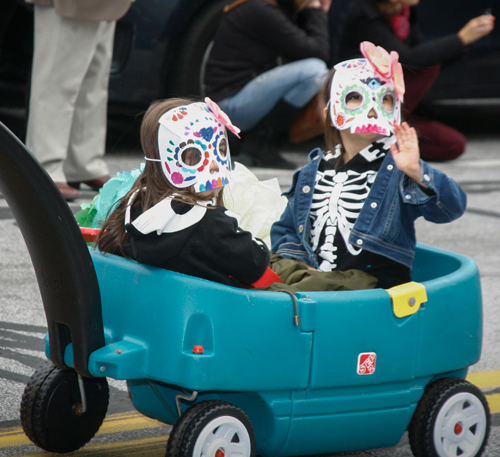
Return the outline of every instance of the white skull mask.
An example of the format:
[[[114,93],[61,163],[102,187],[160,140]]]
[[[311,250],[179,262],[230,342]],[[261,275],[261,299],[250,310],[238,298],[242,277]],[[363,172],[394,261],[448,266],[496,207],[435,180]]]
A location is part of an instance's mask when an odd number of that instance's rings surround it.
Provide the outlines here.
[[[159,152],[163,171],[168,180],[174,187],[181,188],[193,186],[196,193],[223,187],[228,182],[228,176],[231,169],[231,164],[228,140],[224,122],[218,114],[211,111],[206,103],[199,102],[175,108],[164,114],[159,121],[160,125],[158,136]]]
[[[392,79],[384,78],[372,65],[367,59],[354,59],[339,63],[334,67],[335,71],[331,87],[329,106],[333,126],[340,130],[351,129],[351,133],[364,133],[373,132],[387,136],[391,135],[394,127],[394,122],[400,123],[401,117],[401,104]],[[369,113],[373,110],[375,114],[369,117]]]

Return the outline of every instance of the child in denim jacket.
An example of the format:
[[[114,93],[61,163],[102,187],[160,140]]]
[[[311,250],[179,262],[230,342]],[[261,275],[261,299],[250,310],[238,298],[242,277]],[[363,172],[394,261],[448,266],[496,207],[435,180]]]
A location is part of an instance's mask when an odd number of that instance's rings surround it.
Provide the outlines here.
[[[327,126],[325,137],[328,151],[314,150],[309,155],[309,164],[295,173],[292,186],[286,193],[289,202],[280,220],[273,225],[271,232],[272,250],[281,256],[306,262],[310,267],[324,271],[359,269],[378,278],[378,287],[387,288],[410,281],[416,245],[414,222],[419,216],[436,223],[450,222],[463,214],[466,207],[466,195],[457,183],[419,158],[419,149],[416,131],[406,123],[400,124],[404,87],[401,65],[395,52],[390,53],[365,41],[360,48],[365,58],[340,62],[331,72],[325,87]]]

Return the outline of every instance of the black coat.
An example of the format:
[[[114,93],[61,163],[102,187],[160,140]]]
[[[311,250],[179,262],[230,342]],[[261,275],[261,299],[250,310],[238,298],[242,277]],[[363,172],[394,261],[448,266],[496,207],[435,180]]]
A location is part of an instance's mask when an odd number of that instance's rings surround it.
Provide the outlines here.
[[[261,278],[269,264],[269,250],[261,240],[254,239],[251,233],[240,229],[236,218],[229,215],[224,207],[218,206],[207,209],[201,220],[194,216],[190,216],[194,211],[191,205],[173,200],[171,206],[174,212],[170,221],[175,227],[181,217],[188,219],[188,223],[180,224],[183,228],[159,234],[155,231],[148,233],[142,233],[132,224],[142,214],[138,204],[132,208],[131,222],[125,226],[129,241],[124,246],[125,254],[138,262],[221,283],[237,287],[241,284],[250,284]]]
[[[205,69],[205,93],[216,102],[236,94],[250,81],[260,74],[277,66],[280,57],[289,62],[313,57],[328,61],[330,55],[327,16],[321,8],[306,8],[293,19],[289,0],[282,0],[277,6],[266,0],[250,0],[231,10],[223,19],[216,34],[213,47]]]
[[[460,57],[464,50],[464,46],[457,34],[451,34],[438,39],[424,42],[417,25],[416,14],[416,8],[410,8],[410,34],[403,43],[394,35],[391,23],[378,9],[371,0],[357,0],[351,3],[341,38],[339,61],[355,58],[360,56],[359,46],[361,42],[368,41],[384,48],[389,52],[394,51],[398,52],[401,64],[407,68],[416,69],[446,62]]]

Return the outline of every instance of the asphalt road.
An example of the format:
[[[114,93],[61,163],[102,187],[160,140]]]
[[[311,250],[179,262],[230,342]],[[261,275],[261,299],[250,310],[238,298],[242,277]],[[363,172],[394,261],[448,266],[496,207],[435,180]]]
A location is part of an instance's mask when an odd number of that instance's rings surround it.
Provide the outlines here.
[[[484,455],[490,457],[500,455],[500,330],[498,304],[500,300],[500,263],[497,258],[500,248],[500,208],[498,204],[500,197],[500,134],[490,116],[481,117],[476,114],[469,122],[463,110],[460,119],[451,119],[465,128],[469,141],[467,152],[463,157],[451,163],[432,164],[458,181],[468,194],[468,209],[463,217],[451,224],[439,225],[418,221],[417,232],[419,241],[461,253],[473,258],[478,264],[481,272],[484,307],[484,336],[482,359],[469,370],[478,375],[473,380],[488,396],[493,414],[493,425],[488,447]],[[45,359],[42,339],[46,329],[45,318],[32,266],[22,237],[4,199],[0,197],[0,342],[0,455],[48,455],[29,443],[19,428],[19,403],[24,386],[33,372]],[[87,446],[75,454],[98,456],[112,455],[163,456],[169,428],[136,414],[127,397],[125,384],[119,381],[111,381],[112,398],[108,417],[99,435]],[[143,159],[136,144],[116,138],[109,143],[106,159],[113,173],[138,167]],[[351,456],[404,457],[411,455],[405,434],[397,447],[352,453]],[[283,190],[291,183],[292,173],[278,170],[252,169],[261,180],[277,176]],[[285,155],[299,166],[305,164],[308,156],[296,147],[285,149]],[[90,202],[95,194],[88,189],[82,191],[81,199],[69,205],[76,212],[82,202]],[[305,147],[314,146],[314,142]]]

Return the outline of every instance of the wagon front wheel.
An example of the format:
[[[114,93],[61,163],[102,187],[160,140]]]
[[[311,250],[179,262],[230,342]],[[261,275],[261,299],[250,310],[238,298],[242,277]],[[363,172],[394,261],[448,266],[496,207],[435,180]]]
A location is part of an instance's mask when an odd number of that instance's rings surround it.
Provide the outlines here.
[[[243,411],[232,404],[220,401],[205,401],[196,404],[184,412],[172,429],[167,446],[166,457],[255,457],[255,437],[252,425],[248,417]]]
[[[416,457],[479,457],[483,452],[487,442],[490,426],[490,414],[488,405],[485,397],[477,387],[466,381],[459,378],[444,378],[436,381],[427,387],[425,392],[417,407],[409,427],[409,437],[411,449]]]
[[[62,370],[51,363],[46,363],[33,374],[24,391],[21,404],[21,424],[28,438],[35,444],[46,451],[62,453],[71,452],[85,445],[97,432],[105,417],[109,400],[109,389],[106,378],[83,379],[87,408],[83,412],[77,373],[73,370]]]

